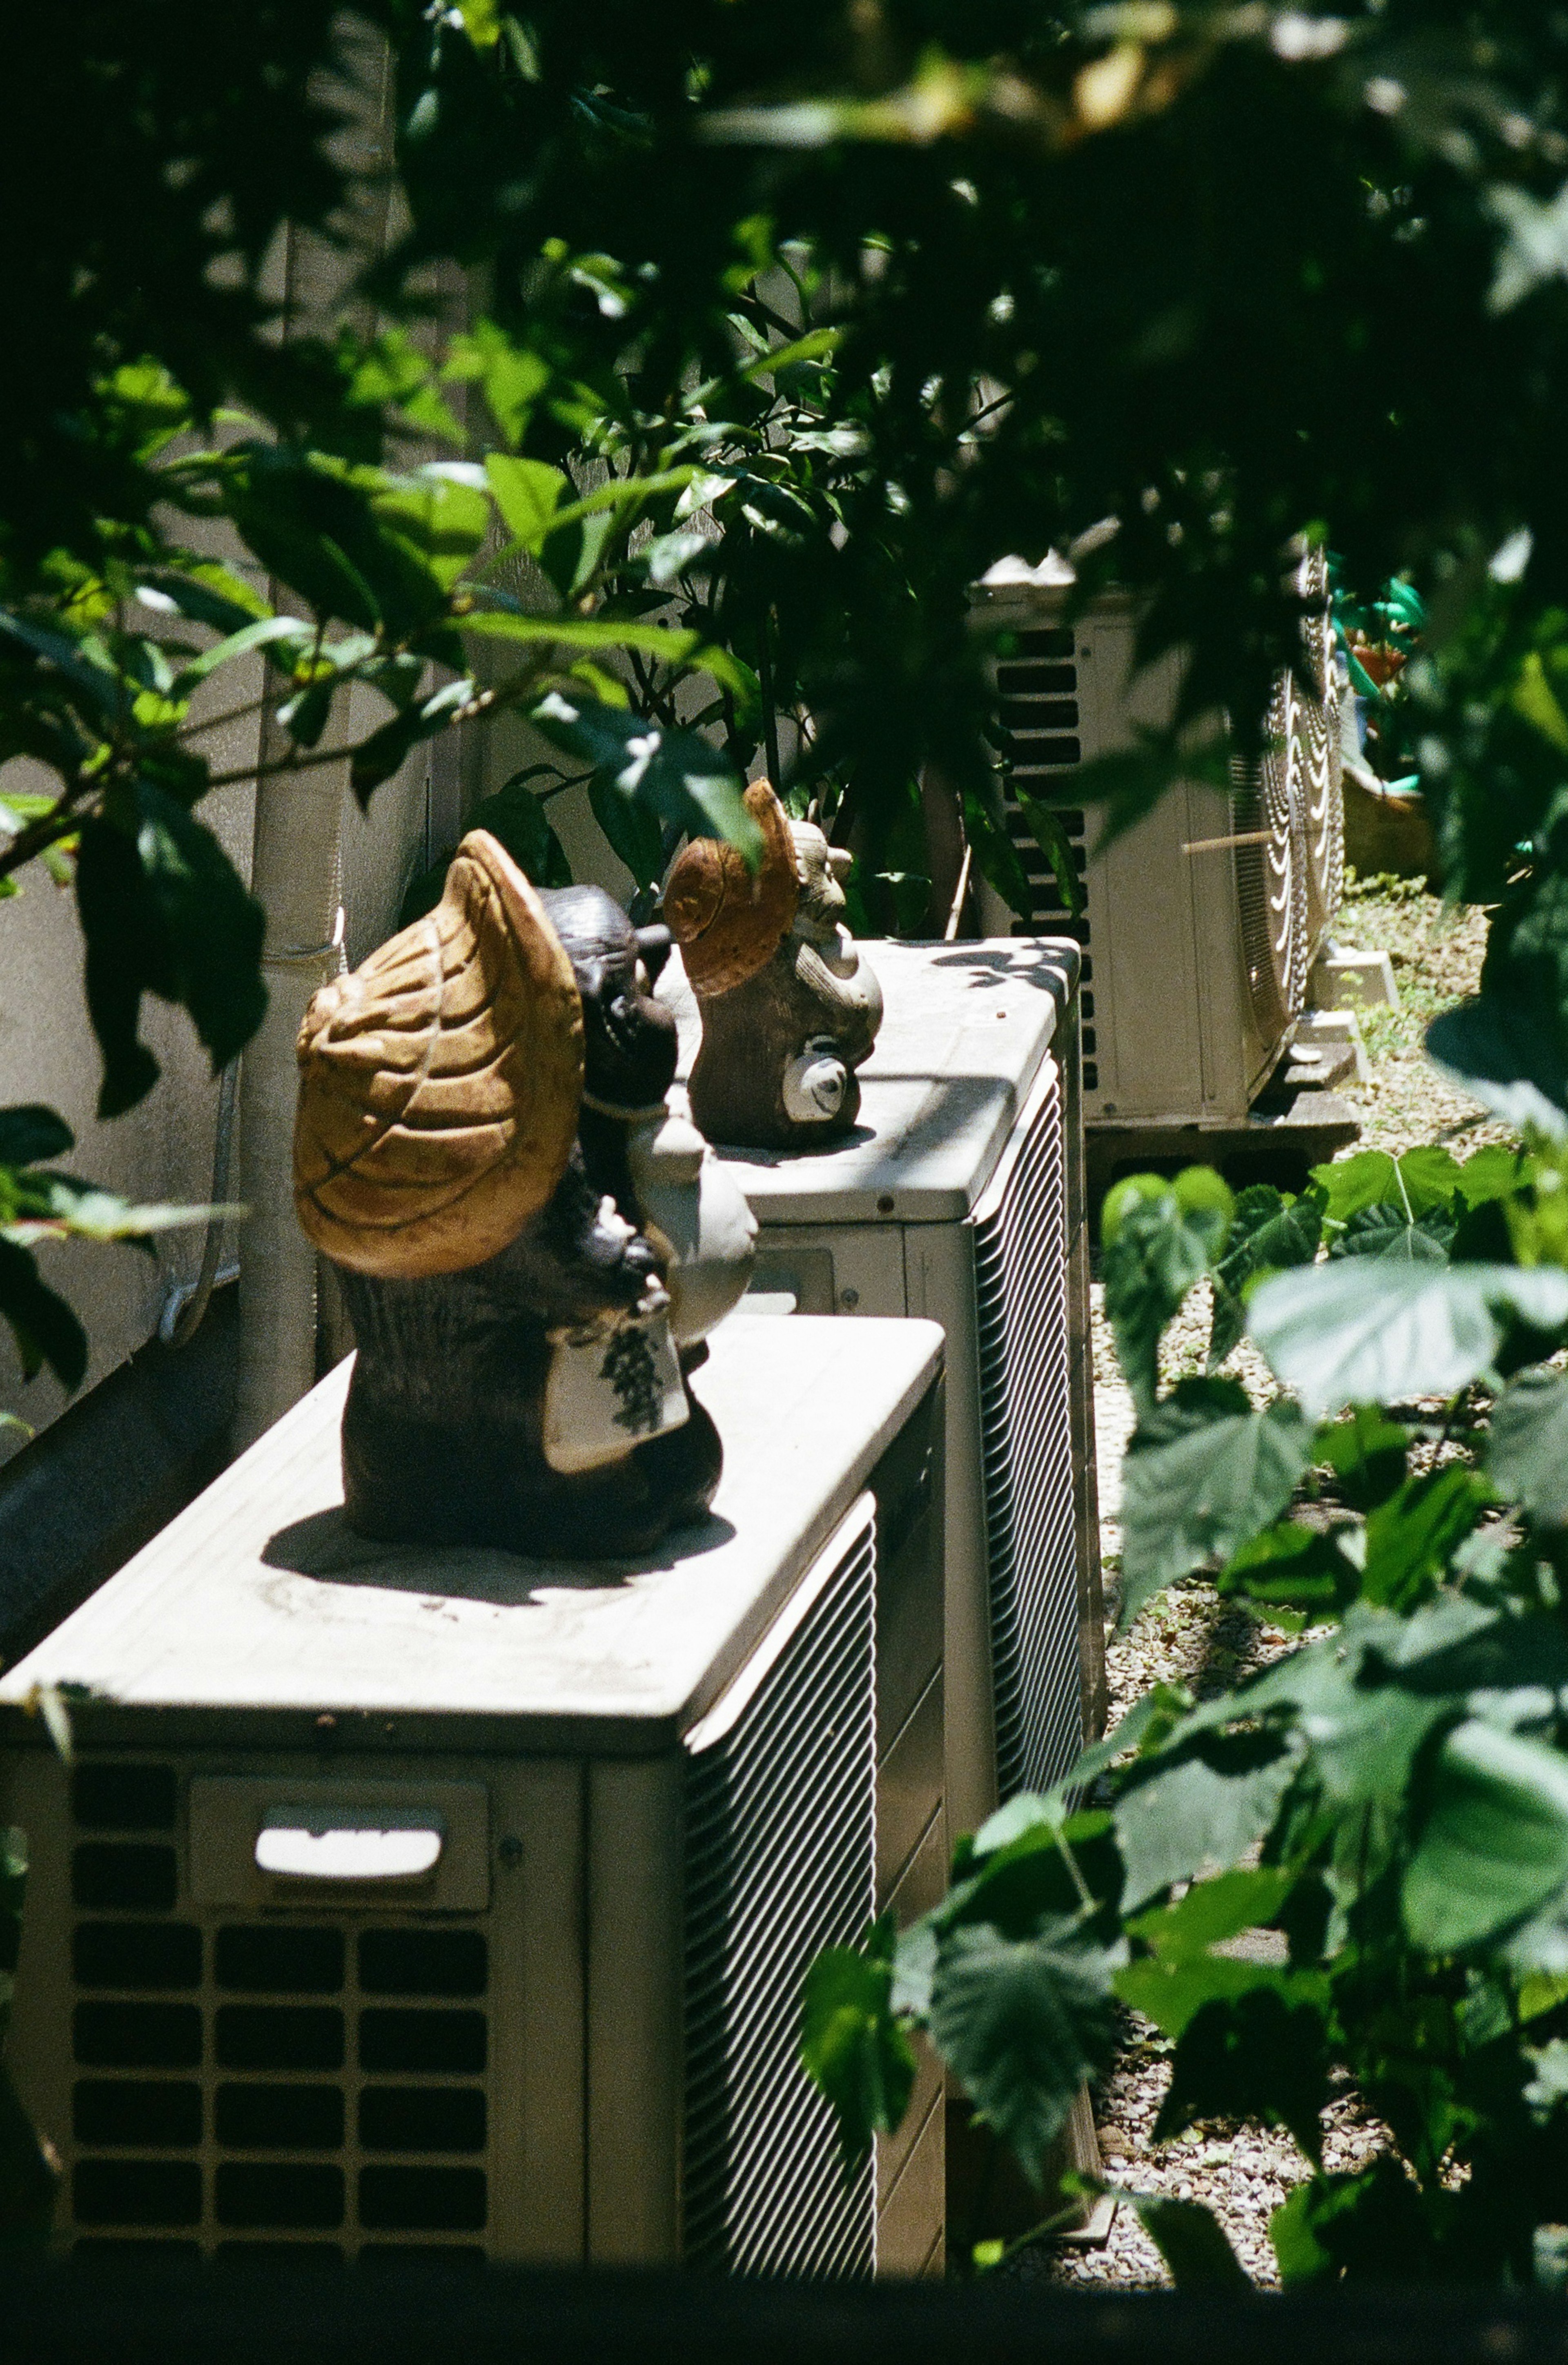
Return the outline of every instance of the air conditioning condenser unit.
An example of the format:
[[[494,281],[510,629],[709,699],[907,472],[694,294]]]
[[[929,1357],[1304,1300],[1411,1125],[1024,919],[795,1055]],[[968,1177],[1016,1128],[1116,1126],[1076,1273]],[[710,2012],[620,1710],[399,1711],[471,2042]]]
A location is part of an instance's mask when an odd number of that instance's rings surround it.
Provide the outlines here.
[[[846,2185],[829,2113],[797,2062],[801,1976],[822,1945],[853,1939],[941,1822],[941,1336],[930,1323],[762,1322],[739,1314],[719,1328],[697,1385],[724,1440],[725,1472],[711,1516],[640,1564],[545,1564],[495,1552],[376,1546],[346,1529],[338,1435],[348,1366],[336,1371],[0,1684],[0,1777],[31,1859],[7,2057],[22,2102],[65,2163],[58,2233],[68,2247],[353,2257],[409,2249],[506,2260],[689,2263],[742,2270],[918,2272],[942,2264],[943,2119],[934,2072],[901,2136]],[[76,1759],[62,1765],[24,1706],[40,1684],[70,1699]]]
[[[1180,685],[1181,661],[1175,655],[1134,676],[1135,611],[1130,599],[1103,595],[1070,623],[1059,585],[1000,580],[980,592],[975,622],[997,641],[994,673],[1007,757],[1000,782],[1004,819],[1036,899],[1033,922],[1015,922],[991,888],[979,892],[982,927],[1027,934],[1037,925],[1077,938],[1083,949],[1084,1119],[1092,1126],[1244,1128],[1253,1104],[1279,1066],[1306,1005],[1308,971],[1338,903],[1343,869],[1342,799],[1327,609],[1307,615],[1302,671],[1324,694],[1316,701],[1291,673],[1277,680],[1260,767],[1229,793],[1201,784],[1178,785],[1121,838],[1105,845],[1103,815],[1067,805],[1074,774],[1086,761],[1133,744],[1137,725],[1168,725]],[[1084,912],[1071,914],[1019,803],[1019,791],[1058,801],[1083,887]]]
[[[862,1106],[852,1134],[816,1151],[747,1151],[716,1145],[760,1224],[753,1292],[778,1313],[927,1317],[942,1323],[946,1341],[946,1688],[947,1818],[953,1832],[974,1830],[1002,1798],[1054,1782],[1103,1724],[1103,1664],[1079,1086],[1077,944],[1056,939],[1004,939],[976,944],[871,943],[863,948],[881,984],[886,1014],[870,1058],[858,1070]],[[658,981],[680,1025],[684,1075],[700,1041],[698,1011],[676,954]],[[904,1901],[914,1911],[935,1901],[946,1881],[945,1854],[935,1847]]]

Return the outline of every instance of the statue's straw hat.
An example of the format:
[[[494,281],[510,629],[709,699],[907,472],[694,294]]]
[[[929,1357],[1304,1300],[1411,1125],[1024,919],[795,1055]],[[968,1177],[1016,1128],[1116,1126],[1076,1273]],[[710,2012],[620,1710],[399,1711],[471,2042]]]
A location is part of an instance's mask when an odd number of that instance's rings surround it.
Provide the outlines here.
[[[710,996],[729,992],[762,970],[782,942],[795,916],[799,887],[793,847],[784,810],[768,783],[758,780],[745,789],[745,803],[762,831],[763,849],[759,869],[753,874],[736,847],[713,838],[692,839],[672,868],[663,898],[664,917],[681,949],[688,978],[697,995]]]
[[[529,880],[494,837],[478,829],[463,839],[437,908],[312,997],[297,1039],[300,1092],[294,1148],[294,1186],[300,1222],[313,1243],[334,1261],[375,1277],[409,1280],[466,1268],[498,1253],[552,1194],[565,1170],[576,1137],[583,1076],[583,1013],[570,961]]]

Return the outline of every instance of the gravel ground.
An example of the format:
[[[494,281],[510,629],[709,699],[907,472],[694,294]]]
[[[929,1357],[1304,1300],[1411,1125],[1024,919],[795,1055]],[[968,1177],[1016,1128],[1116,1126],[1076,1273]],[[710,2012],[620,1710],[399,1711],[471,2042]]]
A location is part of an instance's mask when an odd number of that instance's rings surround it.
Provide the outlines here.
[[[1372,1070],[1371,1084],[1345,1093],[1362,1111],[1362,1147],[1398,1150],[1422,1143],[1445,1140],[1458,1155],[1508,1135],[1428,1067],[1420,1048],[1426,1021],[1448,1003],[1476,990],[1485,931],[1479,912],[1449,909],[1414,882],[1383,880],[1350,884],[1335,935],[1345,946],[1390,952],[1400,996],[1399,1008],[1364,1014],[1362,1025]],[[1157,2146],[1151,2132],[1170,2075],[1170,2043],[1140,2016],[1127,2012],[1123,2046],[1094,2102],[1107,2180],[1137,2190],[1204,2201],[1215,2211],[1249,2275],[1261,2285],[1277,2283],[1268,2217],[1309,2169],[1289,2135],[1243,2124],[1209,2123]],[[1194,1579],[1158,1598],[1106,1651],[1113,1724],[1159,1679],[1183,1681],[1201,1698],[1298,1645],[1244,1605],[1222,1602],[1210,1584]],[[1152,2288],[1170,2282],[1157,2249],[1129,2210],[1121,2208],[1102,2247],[1038,2245],[1012,2262],[1020,2274],[1082,2285]],[[1109,1596],[1119,1566],[1120,1462],[1134,1419],[1095,1291],[1095,1385],[1103,1546]],[[1332,2170],[1360,2166],[1376,2151],[1380,2132],[1347,2088],[1324,2114],[1324,2166]],[[1166,1337],[1163,1375],[1167,1384],[1185,1371],[1202,1371],[1208,1323],[1207,1284],[1203,1284]],[[1260,1358],[1245,1342],[1225,1366],[1261,1402],[1272,1384]]]

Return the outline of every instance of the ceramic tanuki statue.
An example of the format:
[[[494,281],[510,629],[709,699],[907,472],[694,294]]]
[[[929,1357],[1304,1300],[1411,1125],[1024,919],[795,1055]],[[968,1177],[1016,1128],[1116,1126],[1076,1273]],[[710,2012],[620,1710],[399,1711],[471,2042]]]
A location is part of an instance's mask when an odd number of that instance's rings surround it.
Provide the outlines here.
[[[461,844],[438,908],[315,996],[301,1029],[294,1181],[301,1224],[316,1246],[340,1268],[359,1349],[342,1424],[346,1517],[358,1530],[388,1541],[496,1545],[536,1555],[635,1554],[708,1508],[722,1467],[721,1441],[685,1377],[707,1354],[700,1341],[745,1291],[756,1227],[742,1196],[692,1126],[665,1106],[678,1056],[673,1019],[650,995],[645,962],[668,947],[664,929],[635,931],[611,898],[589,887],[538,894],[496,840],[476,830]]]
[[[790,822],[770,787],[759,781],[746,790],[746,803],[762,829],[765,852],[755,876],[734,847],[711,838],[690,842],[671,869],[663,905],[701,1013],[702,1042],[689,1082],[693,1116],[710,1139],[747,1148],[803,1148],[838,1138],[854,1126],[861,1102],[856,1070],[871,1050],[883,1012],[879,986],[844,924],[846,901],[841,881],[851,859],[811,824]]]

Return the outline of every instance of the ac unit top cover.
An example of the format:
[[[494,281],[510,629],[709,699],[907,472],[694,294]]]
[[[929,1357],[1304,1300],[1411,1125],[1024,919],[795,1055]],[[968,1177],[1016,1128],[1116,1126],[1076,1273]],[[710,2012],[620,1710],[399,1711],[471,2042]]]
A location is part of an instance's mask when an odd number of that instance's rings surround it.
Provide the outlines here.
[[[41,1737],[18,1713],[38,1686],[60,1687],[92,1740],[101,1703],[118,1741],[174,1738],[173,1724],[205,1729],[218,1716],[223,1740],[312,1738],[325,1715],[334,1745],[425,1745],[646,1752],[667,1746],[712,1704],[756,1644],[942,1367],[942,1330],[930,1321],[777,1319],[736,1314],[719,1328],[695,1385],[722,1435],[725,1470],[711,1515],[639,1563],[551,1563],[481,1549],[375,1544],[348,1530],[342,1513],[340,1422],[351,1364],[345,1361],[0,1683],[0,1716],[12,1739]]]
[[[949,1222],[965,1218],[989,1182],[1078,983],[1081,951],[1070,939],[999,938],[947,945],[871,940],[859,947],[880,981],[886,1013],[871,1056],[858,1071],[862,1094],[858,1123],[847,1138],[820,1149],[722,1151],[760,1223]],[[688,1075],[700,1041],[699,1012],[676,951],[671,955],[656,990],[676,1014],[681,1039],[680,1076]]]

